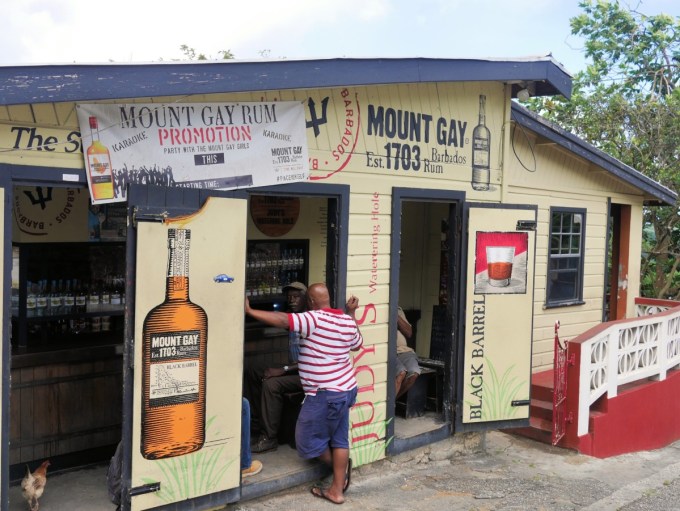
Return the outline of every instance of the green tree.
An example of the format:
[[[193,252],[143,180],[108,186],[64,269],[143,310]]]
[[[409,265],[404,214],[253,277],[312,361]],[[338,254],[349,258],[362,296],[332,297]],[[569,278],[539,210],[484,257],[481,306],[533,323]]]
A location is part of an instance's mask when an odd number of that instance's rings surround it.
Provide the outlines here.
[[[563,98],[537,98],[530,103],[529,107],[626,164],[675,191],[680,190],[680,59],[680,19],[664,14],[649,16],[629,8],[625,8],[616,0],[582,0],[579,5],[583,12],[570,20],[572,33],[585,39],[584,53],[590,62],[585,71],[576,74],[573,83],[572,99],[568,101]],[[642,276],[642,295],[650,297],[680,299],[680,217],[676,206],[645,208],[644,217]]]
[[[217,52],[220,57],[209,57],[202,53],[197,53],[195,49],[184,44],[179,47],[187,60],[225,60],[234,59],[235,57],[231,51],[232,50],[222,50]]]

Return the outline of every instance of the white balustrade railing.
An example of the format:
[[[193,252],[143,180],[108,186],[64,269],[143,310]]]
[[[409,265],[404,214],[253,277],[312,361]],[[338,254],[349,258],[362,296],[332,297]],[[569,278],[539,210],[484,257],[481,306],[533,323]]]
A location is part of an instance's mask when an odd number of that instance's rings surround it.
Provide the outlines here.
[[[652,314],[648,308],[640,308],[638,313],[646,314],[634,319],[621,320],[608,323],[604,330],[600,327],[593,329],[594,334],[589,338],[579,339],[581,347],[578,424],[578,436],[585,435],[588,431],[590,407],[595,401],[606,393],[609,399],[616,396],[620,385],[645,379],[664,380],[668,371],[680,366],[680,307],[671,308],[661,306],[667,310],[659,311],[658,307]]]

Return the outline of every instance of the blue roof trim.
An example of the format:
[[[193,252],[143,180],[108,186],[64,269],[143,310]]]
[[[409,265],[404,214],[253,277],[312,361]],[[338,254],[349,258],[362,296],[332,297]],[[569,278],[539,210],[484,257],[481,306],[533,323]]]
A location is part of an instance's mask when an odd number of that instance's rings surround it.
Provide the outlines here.
[[[656,198],[656,203],[664,203],[668,205],[674,205],[679,197],[676,193],[620,161],[535,113],[512,101],[512,117],[521,125],[560,145],[573,153],[582,157],[609,172],[618,178]],[[653,204],[655,201],[645,201]]]
[[[511,60],[430,59],[426,58],[286,60],[268,61],[240,61],[236,60],[216,61],[168,62],[137,64],[76,64],[9,66],[0,66],[0,105],[27,104],[54,102],[79,102],[101,100],[218,93],[409,83],[478,81],[519,82],[534,82],[537,96],[561,94],[569,99],[571,92],[571,77],[551,56]]]

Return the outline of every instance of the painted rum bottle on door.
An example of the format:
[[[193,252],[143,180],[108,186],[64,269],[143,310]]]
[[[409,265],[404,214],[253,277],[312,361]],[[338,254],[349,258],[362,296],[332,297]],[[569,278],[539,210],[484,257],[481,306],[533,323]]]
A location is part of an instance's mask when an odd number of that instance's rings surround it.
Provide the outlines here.
[[[198,450],[203,446],[205,437],[206,352],[207,348],[207,316],[203,308],[191,302],[189,296],[189,265],[190,229],[173,229],[168,229],[168,262],[165,300],[148,313],[143,323],[142,418],[141,453],[145,459],[159,459],[182,455]]]

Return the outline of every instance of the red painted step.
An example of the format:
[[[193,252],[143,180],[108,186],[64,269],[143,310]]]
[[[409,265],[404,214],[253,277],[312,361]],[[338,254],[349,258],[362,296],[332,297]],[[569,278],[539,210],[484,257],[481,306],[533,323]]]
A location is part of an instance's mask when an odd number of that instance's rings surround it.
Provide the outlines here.
[[[546,401],[552,403],[553,399],[554,383],[554,372],[551,370],[532,375],[531,384],[531,395],[532,399]]]
[[[531,399],[530,406],[530,418],[542,419],[548,422],[552,423],[553,415],[553,404],[551,400],[550,402],[536,399]]]

